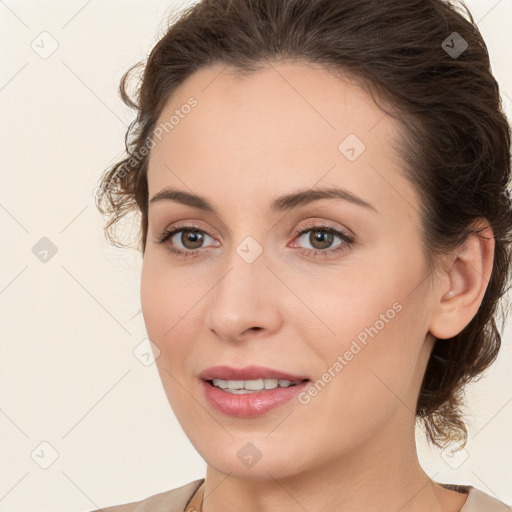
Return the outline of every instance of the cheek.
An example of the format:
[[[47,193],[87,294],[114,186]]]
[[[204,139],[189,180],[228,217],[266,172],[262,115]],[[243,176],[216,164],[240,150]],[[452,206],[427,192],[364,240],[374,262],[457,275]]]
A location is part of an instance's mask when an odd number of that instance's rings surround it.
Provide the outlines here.
[[[153,264],[150,257],[146,254],[143,263],[141,278],[140,294],[141,306],[142,311],[147,332],[151,340],[158,345],[160,339],[166,330],[165,325],[167,323],[166,319],[169,318],[164,312],[168,311],[170,315],[173,310],[172,295],[165,292],[169,284],[162,278],[161,273],[156,271],[156,265]]]
[[[367,268],[363,271],[335,270],[329,273],[319,271],[317,276],[307,273],[291,275],[287,278],[294,283],[294,291],[298,297],[302,299],[303,304],[295,303],[294,308],[286,312],[287,316],[298,329],[306,334],[312,348],[316,348],[326,355],[336,352],[341,353],[349,349],[352,341],[357,340],[362,347],[370,339],[380,339],[385,337],[391,326],[399,320],[404,294],[398,279],[386,278],[381,275],[372,275],[372,269]]]
[[[142,268],[140,294],[141,306],[148,334],[153,335],[156,340],[170,339],[176,330],[183,329],[182,325],[189,322],[189,315],[193,314],[193,305],[198,302],[201,296],[201,287],[196,281],[192,280],[177,268],[173,269],[167,268],[150,257],[145,257]]]
[[[172,268],[166,267],[165,262],[157,261],[148,258],[143,261],[140,291],[141,308],[148,337],[160,349],[160,354],[156,361],[163,382],[167,392],[171,392],[176,383],[168,374],[163,373],[163,368],[181,380],[188,377],[194,366],[194,344],[190,341],[202,339],[200,331],[204,325],[204,305],[205,295],[211,286],[196,278],[192,272],[176,267]]]
[[[421,317],[418,313],[418,306],[412,302],[412,296],[408,296],[410,280],[405,276],[403,280],[396,274],[372,276],[371,270],[360,276],[355,275],[327,281],[330,286],[323,286],[310,279],[305,280],[300,290],[308,290],[308,305],[315,315],[300,316],[298,329],[306,335],[311,350],[315,355],[318,384],[318,397],[311,397],[311,406],[318,409],[315,413],[332,415],[332,420],[345,425],[348,418],[381,417],[400,403],[396,396],[404,397],[410,384],[423,340]],[[327,404],[332,404],[333,408],[323,409]]]
[[[202,324],[197,317],[198,302],[204,292],[196,281],[192,280],[177,269],[165,268],[165,264],[156,261],[146,253],[142,268],[140,292],[141,308],[148,337],[158,348],[160,352],[156,360],[156,364],[162,383],[170,404],[179,418],[181,407],[188,411],[189,396],[177,382],[182,383],[189,371],[188,364],[190,353],[190,337],[198,338],[193,329],[199,329]]]
[[[352,448],[373,436],[397,413],[409,417],[409,411],[405,408],[414,409],[413,405],[406,405],[417,357],[413,344],[407,346],[406,339],[401,329],[403,322],[399,315],[405,314],[403,309],[384,327],[376,333],[366,322],[368,332],[364,331],[365,322],[362,322],[363,331],[358,323],[348,317],[344,323],[340,317],[337,326],[346,330],[348,335],[335,338],[330,342],[317,347],[317,355],[325,364],[316,366],[323,369],[315,376],[314,389],[318,390],[314,396],[304,396],[302,415],[295,418],[305,425],[315,417],[316,430],[323,438],[328,446],[344,446],[343,450]],[[363,343],[357,336],[361,331],[368,335]],[[355,335],[350,337],[349,329]]]

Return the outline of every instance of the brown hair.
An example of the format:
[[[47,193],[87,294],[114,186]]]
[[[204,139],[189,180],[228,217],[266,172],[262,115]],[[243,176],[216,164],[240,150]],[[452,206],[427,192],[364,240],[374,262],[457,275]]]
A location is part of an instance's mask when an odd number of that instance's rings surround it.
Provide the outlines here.
[[[203,0],[180,12],[151,52],[146,63],[135,64],[122,76],[120,91],[123,101],[137,111],[137,118],[128,129],[125,140],[127,156],[104,173],[96,203],[100,211],[109,217],[104,231],[111,243],[123,247],[112,230],[120,219],[130,211],[141,215],[140,248],[144,254],[148,225],[147,146],[163,107],[177,88],[198,69],[219,63],[241,73],[250,74],[260,65],[285,59],[313,63],[354,76],[373,94],[393,108],[387,113],[397,119],[401,128],[400,144],[396,147],[404,160],[405,172],[421,196],[422,240],[430,276],[435,269],[439,257],[462,243],[475,230],[474,219],[487,219],[495,235],[495,250],[492,274],[478,312],[468,325],[455,337],[435,343],[424,377],[415,413],[422,422],[429,442],[441,448],[454,441],[467,442],[467,432],[462,414],[464,385],[482,374],[496,359],[501,343],[500,330],[496,324],[498,303],[508,290],[511,260],[512,209],[507,187],[510,180],[510,128],[502,109],[498,85],[491,72],[487,48],[468,8],[463,4],[467,16],[457,7],[443,0],[269,0]],[[133,100],[128,93],[128,82],[134,72],[142,66],[143,76]]]

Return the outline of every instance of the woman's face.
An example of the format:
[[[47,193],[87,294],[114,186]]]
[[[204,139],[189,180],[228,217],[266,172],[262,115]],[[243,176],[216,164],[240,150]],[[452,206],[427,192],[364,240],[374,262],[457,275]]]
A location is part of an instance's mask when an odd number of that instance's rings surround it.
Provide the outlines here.
[[[282,478],[351,457],[375,457],[375,451],[393,453],[413,439],[416,401],[433,340],[429,332],[432,301],[420,240],[419,199],[403,172],[391,143],[399,128],[359,86],[340,80],[321,68],[284,62],[241,78],[215,67],[199,70],[186,81],[168,103],[161,116],[150,155],[148,177],[150,200],[163,191],[182,191],[182,196],[161,195],[149,205],[149,226],[142,271],[141,302],[149,339],[161,350],[156,362],[167,397],[184,431],[207,463],[222,472],[254,479]],[[239,369],[258,365],[309,381],[280,390],[251,393],[230,393],[213,387],[199,376],[204,370],[221,365]],[[318,191],[337,188],[347,194],[328,197]],[[159,244],[164,232],[182,229]],[[199,195],[212,209],[199,208]],[[257,380],[226,377],[222,380]],[[280,396],[286,399],[269,408]]]

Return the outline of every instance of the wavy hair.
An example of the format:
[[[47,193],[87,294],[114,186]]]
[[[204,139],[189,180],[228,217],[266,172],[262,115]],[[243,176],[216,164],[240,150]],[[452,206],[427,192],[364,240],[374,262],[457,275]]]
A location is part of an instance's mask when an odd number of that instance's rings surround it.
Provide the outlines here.
[[[512,209],[508,187],[510,180],[510,126],[504,113],[498,85],[492,74],[486,44],[468,8],[442,0],[237,0],[202,0],[170,17],[165,31],[144,62],[139,62],[126,71],[120,82],[121,99],[137,113],[125,136],[126,156],[104,172],[96,199],[97,208],[107,217],[104,234],[115,246],[123,246],[115,232],[115,226],[129,212],[140,214],[139,248],[144,254],[148,225],[147,146],[163,108],[175,90],[198,69],[219,63],[238,73],[250,74],[266,63],[288,60],[319,64],[334,72],[355,77],[389,115],[397,119],[400,130],[400,142],[396,147],[403,161],[406,175],[421,196],[422,243],[430,276],[442,255],[456,248],[470,235],[477,232],[474,221],[482,217],[490,223],[495,240],[493,269],[481,304],[475,316],[459,334],[441,342],[436,341],[428,363],[417,402],[416,413],[430,443],[440,448],[456,441],[463,447],[467,441],[467,431],[462,412],[465,384],[481,376],[497,357],[501,343],[501,334],[508,311],[502,310],[502,325],[498,327],[498,307],[510,286]],[[131,95],[127,87],[135,77],[138,85]]]

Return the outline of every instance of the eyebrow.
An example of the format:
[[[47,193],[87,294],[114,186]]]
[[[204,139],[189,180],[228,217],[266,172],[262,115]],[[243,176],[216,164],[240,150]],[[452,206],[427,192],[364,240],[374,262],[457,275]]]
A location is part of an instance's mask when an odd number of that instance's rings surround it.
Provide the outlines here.
[[[270,207],[271,211],[275,213],[288,211],[322,199],[340,199],[368,209],[378,213],[375,207],[366,201],[346,190],[333,186],[328,187],[307,189],[300,189],[296,192],[280,196],[273,201]],[[153,196],[150,201],[150,205],[161,201],[172,201],[217,215],[215,208],[204,198],[195,194],[171,188],[165,188]]]

